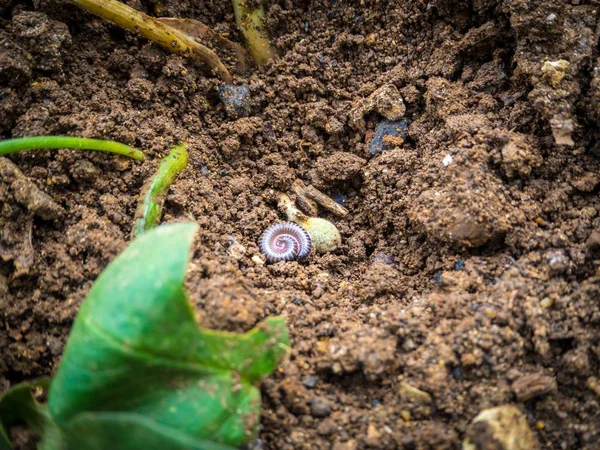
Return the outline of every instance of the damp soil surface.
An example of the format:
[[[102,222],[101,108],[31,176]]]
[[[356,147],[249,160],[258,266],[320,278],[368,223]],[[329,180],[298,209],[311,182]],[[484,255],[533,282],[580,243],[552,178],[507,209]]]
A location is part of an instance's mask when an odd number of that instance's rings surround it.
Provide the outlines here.
[[[165,52],[146,41],[58,0],[0,1],[0,132],[4,138],[53,134],[113,139],[141,148],[148,156],[144,164],[93,152],[37,151],[14,155],[0,164],[0,389],[55,372],[77,309],[100,271],[128,244],[139,191],[172,144],[189,142],[190,163],[167,195],[163,223],[194,220],[200,224],[187,283],[190,299],[205,327],[244,332],[271,314],[286,316],[291,336],[291,355],[277,372],[262,382],[261,431],[253,449],[458,449],[471,421],[482,409],[512,404],[521,410],[542,449],[600,449],[600,128],[599,2],[591,0],[292,1],[265,2],[268,27],[280,58],[235,79],[249,86],[250,105],[241,115],[226,110],[217,93],[222,83],[200,64]],[[340,249],[299,262],[265,264],[256,242],[265,228],[286,218],[277,208],[278,194],[291,192],[296,179],[313,186],[343,204],[350,212],[342,218],[322,209],[318,213],[336,224],[344,238]],[[228,38],[241,42],[228,1],[130,1],[130,5],[154,15],[200,19]],[[16,430],[17,449],[35,448],[32,436]],[[380,134],[388,119],[401,122],[395,135]],[[484,448],[503,448],[490,441]]]

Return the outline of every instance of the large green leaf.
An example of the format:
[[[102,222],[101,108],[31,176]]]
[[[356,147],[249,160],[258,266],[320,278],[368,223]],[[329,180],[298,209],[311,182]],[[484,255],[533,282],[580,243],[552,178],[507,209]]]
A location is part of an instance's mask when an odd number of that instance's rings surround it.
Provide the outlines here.
[[[272,372],[287,352],[288,344],[287,329],[283,318],[269,318],[245,335],[206,330],[199,327],[187,299],[183,285],[193,236],[197,226],[193,224],[162,225],[140,236],[105,269],[91,289],[78,314],[56,375],[50,387],[48,398],[48,411],[50,426],[46,427],[40,448],[44,450],[148,449],[175,450],[191,449],[218,450],[247,443],[257,431],[261,395],[255,384],[259,378]]]
[[[44,378],[31,382],[24,382],[11,389],[0,397],[0,450],[10,450],[11,446],[7,431],[9,427],[18,422],[24,422],[28,424],[30,428],[39,434],[43,432],[48,419],[46,408],[35,400],[32,394],[32,389],[39,387],[42,388],[47,388],[50,383],[50,378]]]

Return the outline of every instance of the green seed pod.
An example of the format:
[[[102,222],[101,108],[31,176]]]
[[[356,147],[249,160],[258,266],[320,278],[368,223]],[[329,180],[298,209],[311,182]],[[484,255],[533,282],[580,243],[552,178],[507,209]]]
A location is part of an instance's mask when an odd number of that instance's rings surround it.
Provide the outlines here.
[[[326,219],[312,217],[305,219],[296,218],[295,221],[305,229],[308,233],[315,251],[321,254],[333,251],[341,244],[341,236],[339,231],[335,225]]]
[[[290,221],[295,222],[304,228],[311,238],[311,243],[316,252],[322,254],[336,250],[341,243],[341,234],[335,225],[331,222],[325,219],[314,217],[309,217],[297,209],[288,196],[282,193],[279,198],[279,208],[284,211]]]

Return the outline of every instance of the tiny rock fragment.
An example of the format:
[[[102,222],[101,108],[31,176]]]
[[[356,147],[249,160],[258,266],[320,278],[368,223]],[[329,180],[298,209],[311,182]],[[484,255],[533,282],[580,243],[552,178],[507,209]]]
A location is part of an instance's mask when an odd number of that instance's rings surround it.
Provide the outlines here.
[[[27,177],[26,177],[16,165],[6,158],[0,158],[0,180],[10,183],[12,192],[16,201],[23,205],[30,211],[37,216],[45,220],[59,220],[64,214],[64,209],[53,200],[49,195],[42,191]]]
[[[401,382],[398,391],[400,398],[407,399],[415,403],[422,405],[426,405],[431,404],[433,400],[430,394],[414,387],[405,382]]]
[[[383,120],[377,124],[374,135],[369,144],[369,152],[374,155],[380,154],[383,151],[402,144],[407,137],[408,121],[404,120],[395,121]]]
[[[467,353],[462,355],[461,356],[461,362],[462,366],[467,367],[475,365],[477,361],[475,357],[472,353]]]
[[[539,444],[526,419],[522,412],[515,405],[503,405],[498,407],[487,409],[480,412],[469,426],[466,432],[466,436],[462,444],[462,450],[468,450],[492,449],[495,450],[539,450]]]
[[[338,441],[333,444],[331,448],[331,450],[357,450],[358,448],[358,443],[355,439],[350,439],[350,440],[343,442]]]
[[[400,93],[394,85],[390,84],[386,84],[378,89],[370,95],[367,99],[363,99],[357,102],[350,112],[350,126],[357,130],[364,131],[366,127],[364,116],[370,112],[375,111],[382,115],[385,118],[391,121],[395,121],[401,119],[407,111]]]
[[[245,255],[246,251],[246,249],[243,245],[238,243],[235,243],[229,247],[227,253],[228,251],[229,257],[230,256],[235,259],[238,260],[242,259]]]
[[[563,116],[559,114],[550,119],[550,124],[555,142],[558,145],[572,146],[576,144],[575,143],[572,138],[572,134],[575,129],[575,125],[572,119]]]
[[[328,401],[324,397],[315,396],[311,401],[311,414],[313,417],[322,418],[329,416],[331,413],[331,408]]]
[[[569,66],[569,62],[563,59],[555,61],[546,61],[543,65],[541,70],[543,78],[551,85],[555,87],[563,80],[566,75]]]
[[[315,387],[319,380],[320,379],[316,376],[314,375],[310,375],[304,379],[302,383],[303,383],[304,386],[311,389]]]
[[[535,142],[528,136],[517,133],[509,133],[508,137],[508,141],[503,147],[501,151],[502,159],[502,165],[505,172],[508,177],[513,177],[517,175],[529,175],[534,167],[539,167],[543,161]]]
[[[252,262],[257,265],[264,265],[266,261],[264,257],[261,255],[256,254],[251,257]]]
[[[369,423],[367,430],[367,435],[365,439],[365,444],[370,447],[377,448],[381,448],[381,443],[382,433],[379,431],[374,423]]]
[[[540,306],[545,309],[547,309],[551,308],[554,303],[554,301],[552,298],[548,297],[544,297],[541,301],[540,299]]]
[[[594,377],[589,377],[586,382],[586,386],[591,390],[599,397],[600,397],[600,381],[598,378]]]
[[[442,163],[445,167],[449,166],[453,161],[453,157],[452,154],[448,154],[443,158]]]
[[[9,292],[8,279],[4,275],[0,274],[0,297],[5,298],[7,297]]]
[[[514,392],[518,401],[526,401],[536,397],[546,395],[556,391],[557,387],[556,380],[552,377],[539,374],[528,374],[520,377],[515,380],[512,385],[513,392]]]
[[[223,103],[228,117],[235,119],[248,116],[250,113],[250,90],[247,84],[236,85],[232,84],[226,84],[218,88],[218,96]]]
[[[70,169],[69,169],[72,176],[75,180],[82,181],[91,181],[97,177],[101,172],[95,167],[93,163],[85,159],[81,159],[74,162]]]
[[[592,172],[588,172],[577,178],[571,182],[572,186],[579,191],[584,192],[591,192],[597,187],[600,182],[600,177]]]
[[[586,243],[588,249],[592,250],[596,250],[600,249],[600,230],[593,230],[588,238],[588,239]]]

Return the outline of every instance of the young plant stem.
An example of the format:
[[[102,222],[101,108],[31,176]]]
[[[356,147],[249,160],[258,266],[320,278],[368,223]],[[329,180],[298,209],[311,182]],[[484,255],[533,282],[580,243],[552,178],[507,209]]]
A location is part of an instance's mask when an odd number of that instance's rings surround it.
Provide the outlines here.
[[[139,161],[144,161],[144,154],[139,150],[124,144],[113,141],[75,137],[59,136],[37,136],[35,137],[29,137],[10,139],[0,141],[0,156],[4,156],[15,152],[38,149],[62,149],[66,148],[92,150],[117,154],[129,157]]]
[[[225,83],[232,83],[233,79],[227,68],[216,54],[207,47],[197,42],[192,38],[184,33],[116,0],[70,0],[75,4],[89,12],[116,24],[130,31],[137,33],[158,44],[167,50],[174,53],[181,53],[198,60],[206,62]]]
[[[157,226],[162,214],[163,205],[169,188],[181,171],[185,169],[188,159],[187,145],[183,143],[172,148],[167,156],[161,160],[157,171],[153,177],[143,186],[138,203],[134,219],[134,224],[131,235],[134,238]]]
[[[265,13],[262,6],[250,11],[247,5],[247,0],[232,0],[236,22],[245,39],[251,55],[257,65],[262,66],[269,60],[277,56],[276,50],[272,47],[264,24],[264,19]]]

